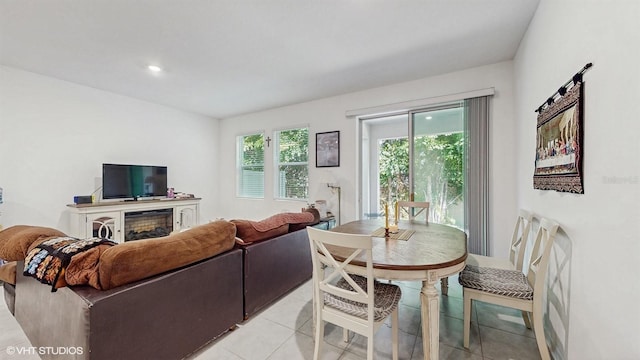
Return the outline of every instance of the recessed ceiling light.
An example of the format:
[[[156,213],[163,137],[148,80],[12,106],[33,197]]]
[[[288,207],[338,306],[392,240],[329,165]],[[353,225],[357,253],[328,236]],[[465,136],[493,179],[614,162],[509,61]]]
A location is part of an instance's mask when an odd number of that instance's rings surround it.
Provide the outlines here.
[[[427,120],[431,120],[432,118],[432,116],[427,116],[426,118]]]
[[[156,65],[150,65],[146,68],[151,71],[155,73],[157,73],[162,72],[162,68]]]

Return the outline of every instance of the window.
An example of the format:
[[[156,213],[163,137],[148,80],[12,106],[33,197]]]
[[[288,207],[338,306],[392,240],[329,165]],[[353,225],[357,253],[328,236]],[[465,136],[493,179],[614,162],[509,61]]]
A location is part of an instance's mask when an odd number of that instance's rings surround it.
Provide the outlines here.
[[[309,141],[308,128],[297,128],[295,129],[281,130],[275,132],[276,145],[275,148],[276,170],[277,168],[275,181],[276,187],[276,197],[283,199],[308,199],[308,143]]]
[[[237,137],[237,167],[238,171],[237,180],[237,196],[241,197],[260,198],[264,198],[264,134],[255,134],[240,136]]]

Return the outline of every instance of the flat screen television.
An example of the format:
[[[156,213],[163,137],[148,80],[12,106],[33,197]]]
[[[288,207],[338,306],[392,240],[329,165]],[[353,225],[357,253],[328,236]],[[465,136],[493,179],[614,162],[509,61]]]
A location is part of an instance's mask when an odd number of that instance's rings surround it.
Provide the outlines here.
[[[114,164],[103,164],[102,185],[103,199],[137,199],[143,197],[166,197],[167,191],[167,166],[134,165]]]

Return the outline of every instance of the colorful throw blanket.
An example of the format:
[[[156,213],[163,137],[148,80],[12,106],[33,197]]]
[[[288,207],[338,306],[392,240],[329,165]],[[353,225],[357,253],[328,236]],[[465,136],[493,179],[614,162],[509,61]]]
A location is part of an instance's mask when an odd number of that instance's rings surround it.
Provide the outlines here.
[[[34,277],[42,283],[47,284],[52,286],[52,292],[59,288],[67,285],[65,278],[65,270],[70,263],[73,256],[89,250],[100,245],[106,245],[111,246],[117,244],[109,240],[99,238],[81,239],[64,236],[66,237],[57,237],[43,242],[31,250],[28,254],[25,260],[25,264],[24,275]]]

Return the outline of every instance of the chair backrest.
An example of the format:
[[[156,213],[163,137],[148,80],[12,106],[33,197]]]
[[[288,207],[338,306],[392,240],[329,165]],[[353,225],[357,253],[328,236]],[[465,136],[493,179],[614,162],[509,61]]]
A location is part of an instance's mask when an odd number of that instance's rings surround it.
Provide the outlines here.
[[[520,209],[518,217],[513,233],[509,254],[509,259],[516,269],[522,271],[526,245],[528,241],[532,220],[532,215],[530,212]]]
[[[527,280],[534,290],[534,304],[541,304],[546,275],[548,271],[548,266],[550,254],[555,238],[556,233],[559,226],[556,222],[542,217],[537,233],[533,248],[531,254],[527,276]]]
[[[424,212],[425,213],[426,223],[428,223],[429,219],[429,212],[430,202],[408,201],[398,201],[398,207],[399,213],[403,211],[407,213],[410,220],[414,220],[417,216]],[[417,211],[416,213],[416,209],[420,209]]]
[[[314,296],[319,306],[323,306],[323,293],[366,304],[368,313],[367,321],[372,325],[374,320],[374,285],[372,251],[372,239],[370,235],[350,234],[327,231],[311,227],[307,227],[312,256]],[[367,289],[365,290],[355,282],[344,268],[355,260],[366,262]],[[341,247],[348,255],[343,259],[338,259],[327,249],[327,245]],[[352,287],[353,292],[335,285],[340,279],[344,279]],[[325,274],[322,264],[326,265],[331,273]]]

